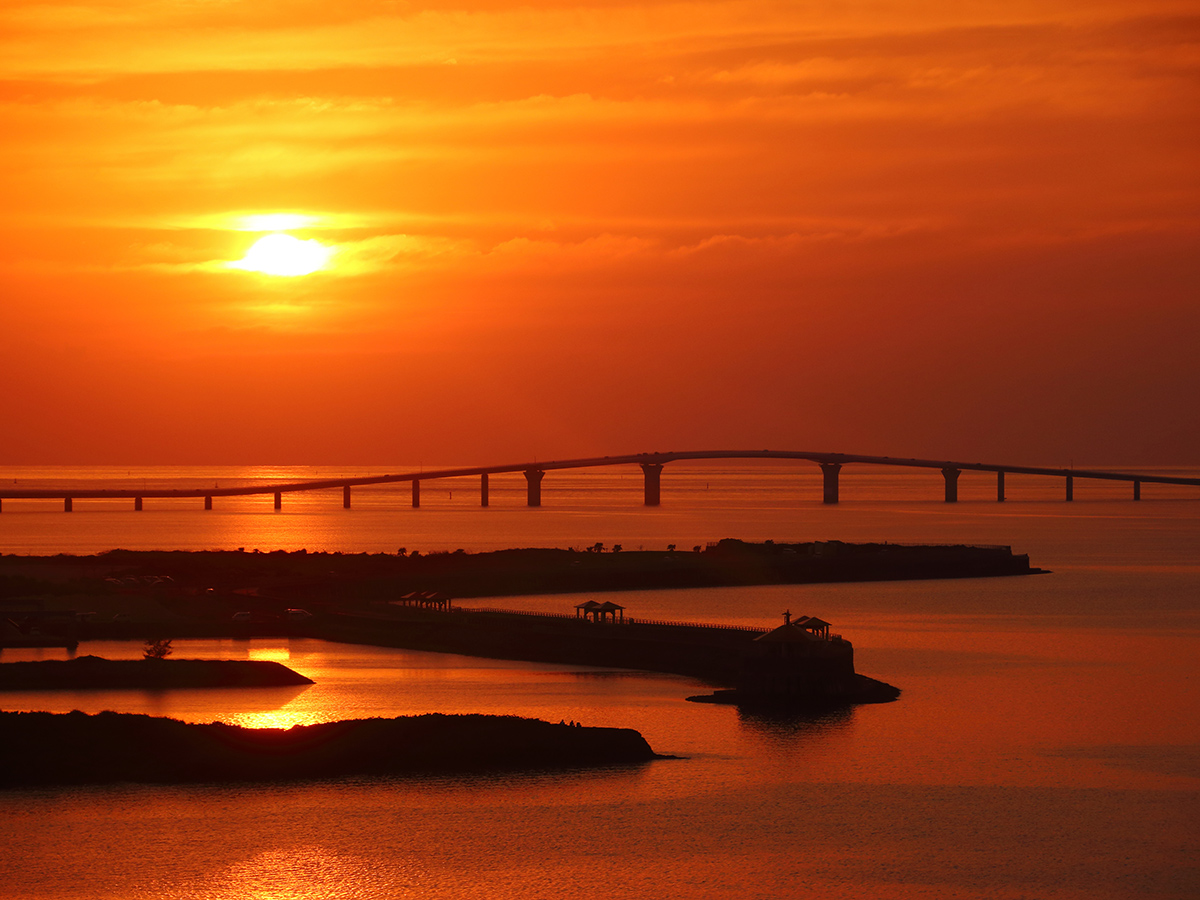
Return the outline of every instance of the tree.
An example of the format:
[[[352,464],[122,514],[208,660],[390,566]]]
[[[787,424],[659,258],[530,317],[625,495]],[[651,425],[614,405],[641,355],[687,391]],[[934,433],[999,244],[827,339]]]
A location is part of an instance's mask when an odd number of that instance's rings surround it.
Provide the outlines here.
[[[164,659],[173,652],[171,639],[147,639],[144,644],[143,655],[145,659]]]

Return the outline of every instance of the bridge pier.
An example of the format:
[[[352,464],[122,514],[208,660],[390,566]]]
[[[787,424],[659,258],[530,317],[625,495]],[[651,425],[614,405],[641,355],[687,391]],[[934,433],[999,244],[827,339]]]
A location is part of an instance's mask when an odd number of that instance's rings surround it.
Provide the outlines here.
[[[69,497],[64,497],[64,512],[73,512],[73,498]]]
[[[840,463],[819,463],[823,476],[823,504],[837,504],[839,500],[839,472],[842,467]]]
[[[527,505],[530,507],[540,507],[541,503],[541,481],[545,474],[544,470],[534,468],[524,469],[524,475],[527,481]]]
[[[205,496],[204,501],[204,510],[212,510],[212,496]],[[279,508],[278,506],[275,508]]]
[[[941,469],[945,482],[945,502],[952,503],[958,501],[958,480],[961,474],[961,470],[950,467]]]
[[[489,476],[486,472],[481,474],[480,491],[480,503],[481,507],[489,507]]]
[[[274,494],[274,510],[281,510],[282,500],[282,493],[277,490]]]
[[[143,511],[143,497],[135,497],[134,502],[134,511]]]
[[[1137,501],[1141,501],[1141,481],[1136,479],[1133,482],[1133,500]]]
[[[351,509],[351,488],[348,484],[343,487],[343,505],[344,509]]]
[[[419,479],[413,479],[411,483],[411,500],[413,508],[420,508],[420,483]]]
[[[661,473],[664,464],[654,463],[640,463],[644,476],[644,506],[660,506]]]
[[[1065,501],[1073,501],[1073,476],[1067,475],[1065,481]]]
[[[1002,470],[997,472],[997,502],[1005,502],[1005,472]]]

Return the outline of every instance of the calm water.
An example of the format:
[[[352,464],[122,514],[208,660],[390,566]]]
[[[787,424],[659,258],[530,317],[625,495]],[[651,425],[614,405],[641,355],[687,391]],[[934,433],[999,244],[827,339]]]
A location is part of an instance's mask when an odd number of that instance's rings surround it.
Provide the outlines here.
[[[629,593],[620,599],[635,615],[770,625],[782,610],[822,615],[856,644],[858,669],[904,688],[901,701],[818,719],[757,717],[682,700],[704,686],[683,677],[507,662],[303,641],[179,641],[177,656],[279,659],[318,682],[302,690],[6,694],[4,709],[115,709],[261,726],[430,711],[508,713],[638,728],[658,751],[688,758],[596,773],[170,789],[135,787],[14,792],[0,796],[0,820],[9,846],[0,886],[4,898],[291,898],[1192,897],[1200,895],[1200,496],[1185,489],[1149,488],[1135,505],[1122,487],[1076,485],[1076,502],[1062,503],[1060,482],[1008,478],[1008,503],[995,504],[992,479],[964,474],[956,507],[940,503],[940,476],[846,470],[839,507],[821,505],[819,479],[804,467],[727,465],[666,468],[661,509],[640,508],[641,473],[548,474],[540,510],[523,508],[523,480],[492,478],[492,507],[478,509],[477,483],[423,488],[421,510],[409,508],[407,488],[356,490],[353,511],[342,511],[339,492],[288,498],[278,514],[268,498],[226,502],[207,514],[194,502],[149,502],[141,514],[120,505],[79,500],[69,516],[57,504],[7,501],[0,517],[0,551],[89,552],[116,547],[275,547],[380,551],[622,543],[627,548],[687,547],[722,537],[1008,543],[1054,574],[1012,579]],[[7,470],[0,477],[20,480],[145,478],[169,485],[308,474],[313,470]],[[566,611],[581,597],[504,598],[497,606]],[[137,646],[101,643],[79,651],[136,657]],[[57,651],[4,651],[4,660],[57,656]]]

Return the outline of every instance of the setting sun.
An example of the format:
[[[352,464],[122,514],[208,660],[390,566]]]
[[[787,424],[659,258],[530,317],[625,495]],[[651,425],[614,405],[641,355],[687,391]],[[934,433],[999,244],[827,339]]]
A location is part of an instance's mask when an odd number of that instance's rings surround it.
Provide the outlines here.
[[[288,234],[274,233],[262,237],[251,246],[241,260],[231,263],[230,267],[276,276],[290,277],[307,275],[325,268],[333,251],[315,239],[302,240]]]

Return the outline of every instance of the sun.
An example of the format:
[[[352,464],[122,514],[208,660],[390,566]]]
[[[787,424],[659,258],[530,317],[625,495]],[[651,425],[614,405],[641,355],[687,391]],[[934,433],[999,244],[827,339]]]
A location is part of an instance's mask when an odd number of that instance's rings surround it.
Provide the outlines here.
[[[293,277],[311,274],[326,267],[333,253],[332,248],[327,247],[315,239],[302,240],[286,233],[274,233],[262,237],[249,248],[241,260],[230,263],[230,267],[276,276]]]

